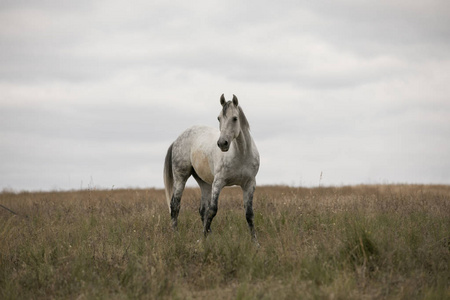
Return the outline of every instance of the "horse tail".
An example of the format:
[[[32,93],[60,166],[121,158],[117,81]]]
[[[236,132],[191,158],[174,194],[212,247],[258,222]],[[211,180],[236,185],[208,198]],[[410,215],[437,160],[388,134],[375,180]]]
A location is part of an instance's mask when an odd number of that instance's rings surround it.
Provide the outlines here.
[[[173,193],[173,184],[174,182],[172,164],[172,153],[173,143],[169,148],[166,155],[165,159],[164,170],[164,176],[165,193],[167,202],[170,210],[170,204]]]

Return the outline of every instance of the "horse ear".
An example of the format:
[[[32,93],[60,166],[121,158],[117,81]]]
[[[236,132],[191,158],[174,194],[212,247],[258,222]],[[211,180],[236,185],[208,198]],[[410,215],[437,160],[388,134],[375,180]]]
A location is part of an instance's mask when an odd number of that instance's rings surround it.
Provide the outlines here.
[[[223,93],[220,98],[220,102],[223,107],[226,102],[224,95]]]
[[[237,108],[238,105],[238,101],[237,97],[233,94],[233,100],[232,98],[233,103]]]

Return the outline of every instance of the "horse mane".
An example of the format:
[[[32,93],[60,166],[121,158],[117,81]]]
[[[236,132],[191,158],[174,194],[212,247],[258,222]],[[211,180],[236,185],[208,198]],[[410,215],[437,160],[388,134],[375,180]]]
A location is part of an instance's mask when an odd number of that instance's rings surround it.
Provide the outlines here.
[[[239,115],[239,119],[242,131],[243,130],[249,131],[250,130],[250,126],[248,121],[241,107],[239,106],[238,105]]]

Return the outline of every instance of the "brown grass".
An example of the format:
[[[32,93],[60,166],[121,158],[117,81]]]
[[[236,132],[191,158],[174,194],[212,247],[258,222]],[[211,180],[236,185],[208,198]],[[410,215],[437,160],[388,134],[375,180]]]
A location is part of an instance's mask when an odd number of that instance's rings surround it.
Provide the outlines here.
[[[204,298],[237,299],[450,299],[450,186],[386,185],[312,189],[277,186],[258,187],[254,198],[255,222],[261,247],[257,247],[251,242],[242,206],[242,195],[238,188],[224,189],[219,202],[219,211],[212,225],[213,234],[204,241],[198,209],[200,193],[198,189],[187,189],[183,197],[178,232],[172,232],[167,204],[162,190],[93,190],[41,193],[0,193],[0,203],[18,214],[0,208],[0,299],[93,299],[151,298],[200,299]]]

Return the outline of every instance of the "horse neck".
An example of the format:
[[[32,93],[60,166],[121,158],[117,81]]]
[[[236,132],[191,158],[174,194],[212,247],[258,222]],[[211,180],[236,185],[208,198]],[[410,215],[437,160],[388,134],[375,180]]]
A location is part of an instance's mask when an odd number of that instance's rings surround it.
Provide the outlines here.
[[[250,134],[249,129],[241,129],[239,136],[236,139],[236,147],[239,152],[245,155],[246,154],[251,153],[252,145],[252,139]]]

